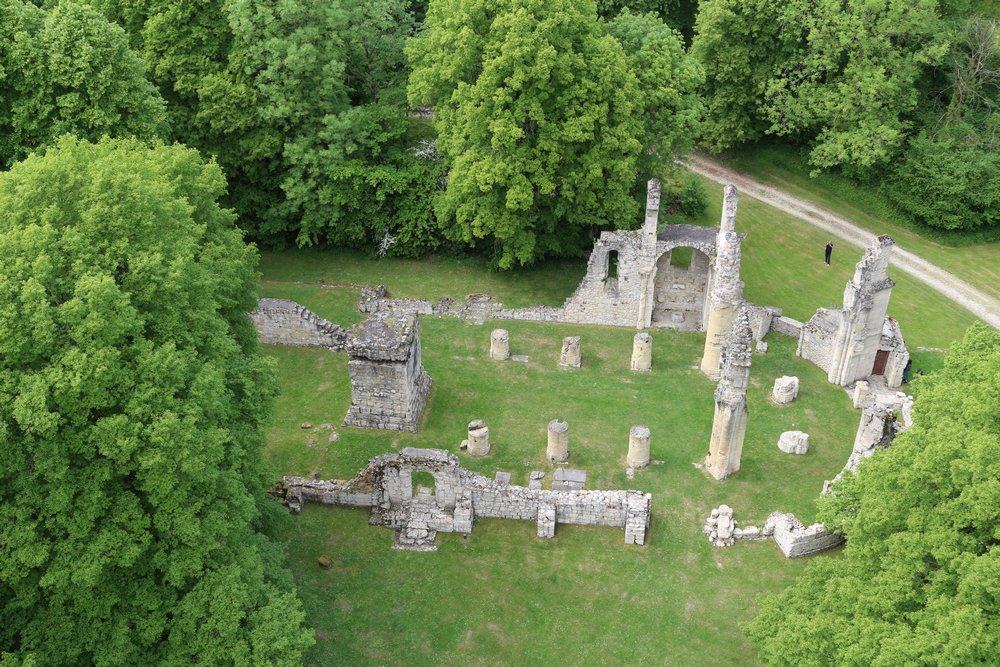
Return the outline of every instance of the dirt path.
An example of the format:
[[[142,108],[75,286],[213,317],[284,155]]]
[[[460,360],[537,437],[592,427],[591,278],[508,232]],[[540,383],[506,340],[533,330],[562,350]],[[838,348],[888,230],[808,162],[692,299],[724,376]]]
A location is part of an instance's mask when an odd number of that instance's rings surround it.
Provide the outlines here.
[[[762,183],[751,177],[724,166],[704,156],[691,154],[683,164],[691,171],[722,184],[731,183],[743,194],[748,195],[818,227],[837,237],[862,247],[866,247],[874,234],[857,226],[846,219],[826,209]],[[995,328],[1000,329],[1000,301],[980,291],[954,275],[897,245],[892,254],[891,264],[925,283],[949,298],[965,307],[978,317]]]

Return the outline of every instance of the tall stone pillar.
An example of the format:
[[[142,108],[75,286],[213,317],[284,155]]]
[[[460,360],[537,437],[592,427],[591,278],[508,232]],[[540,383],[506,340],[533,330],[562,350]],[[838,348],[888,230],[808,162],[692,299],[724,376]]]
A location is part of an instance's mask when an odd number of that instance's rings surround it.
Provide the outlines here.
[[[568,438],[568,434],[569,426],[567,422],[556,420],[551,420],[548,426],[547,450],[546,455],[549,461],[555,463],[563,463],[567,462],[569,457]]]
[[[633,372],[648,372],[651,370],[652,338],[650,334],[644,332],[636,333],[633,339],[633,348],[630,367]]]
[[[708,298],[708,312],[705,323],[706,337],[701,370],[710,377],[718,378],[721,370],[721,352],[723,344],[732,326],[737,309],[742,301],[742,282],[740,278],[740,245],[744,235],[735,233],[735,219],[738,201],[738,194],[735,186],[727,185],[724,190],[723,212],[716,244],[716,255],[713,262]]]
[[[715,410],[708,458],[705,464],[708,471],[719,481],[739,470],[748,414],[746,397],[751,361],[753,336],[746,307],[741,307],[736,314],[730,333],[724,344],[722,355],[721,379],[715,392]]]
[[[831,360],[828,381],[844,387],[871,375],[883,330],[887,308],[894,283],[886,274],[894,240],[887,235],[874,238],[857,265],[854,276],[845,286],[843,308],[840,312],[841,319],[831,347]]]
[[[659,211],[661,190],[660,181],[656,179],[650,179],[647,183],[647,195],[645,215],[642,231],[642,244],[643,252],[649,256],[654,255],[657,240],[658,226],[658,215]]]

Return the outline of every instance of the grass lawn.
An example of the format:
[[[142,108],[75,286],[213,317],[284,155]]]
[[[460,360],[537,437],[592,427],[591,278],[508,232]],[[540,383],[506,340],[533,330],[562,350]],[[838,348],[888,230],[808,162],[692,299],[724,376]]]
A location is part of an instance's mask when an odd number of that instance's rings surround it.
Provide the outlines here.
[[[773,543],[742,544],[726,551],[712,548],[699,530],[705,515],[723,501],[735,507],[738,521],[760,521],[775,508],[793,511],[809,521],[823,480],[836,474],[849,454],[858,418],[845,392],[826,383],[823,372],[794,356],[794,341],[771,335],[772,352],[755,358],[749,398],[751,412],[741,472],[720,484],[691,465],[705,456],[710,435],[713,384],[696,370],[703,344],[702,335],[654,331],[654,373],[633,375],[628,369],[632,329],[510,322],[512,352],[530,354],[529,364],[488,361],[489,326],[472,326],[456,320],[423,319],[423,360],[435,384],[420,433],[400,434],[339,427],[350,401],[345,356],[315,349],[265,348],[277,362],[282,390],[267,453],[275,470],[346,479],[375,455],[406,446],[437,447],[456,452],[468,420],[482,416],[490,426],[494,454],[479,459],[460,454],[464,465],[489,476],[496,470],[512,471],[515,482],[526,486],[529,470],[553,470],[544,460],[546,423],[555,416],[570,421],[571,466],[589,470],[588,488],[637,488],[653,493],[653,521],[646,547],[625,547],[621,530],[559,525],[554,541],[538,541],[532,522],[482,520],[469,540],[442,534],[437,554],[394,552],[390,530],[368,527],[366,511],[311,506],[284,527],[291,565],[318,641],[308,664],[406,665],[465,664],[753,664],[752,652],[737,626],[752,616],[758,593],[783,589],[805,564],[784,559]],[[662,461],[628,481],[623,473],[629,427],[638,422],[651,426],[653,459]],[[773,406],[767,398],[774,377],[793,373],[802,379],[800,398],[789,406]],[[584,367],[573,372],[556,368],[561,338],[571,333],[583,336]],[[811,433],[811,452],[802,458],[781,453],[775,445],[781,430],[800,429]],[[329,444],[325,432],[299,429],[301,421],[336,424],[340,440]],[[318,569],[315,559],[325,552],[335,559],[333,570]]]
[[[900,245],[962,278],[987,294],[1000,298],[1000,242],[968,243],[971,236],[921,228],[903,219],[874,188],[857,184],[838,174],[827,173],[809,177],[810,168],[797,148],[776,143],[761,143],[722,155],[717,159],[729,166],[744,172],[765,183],[781,189],[793,195],[807,199],[843,216],[874,234],[890,234]]]

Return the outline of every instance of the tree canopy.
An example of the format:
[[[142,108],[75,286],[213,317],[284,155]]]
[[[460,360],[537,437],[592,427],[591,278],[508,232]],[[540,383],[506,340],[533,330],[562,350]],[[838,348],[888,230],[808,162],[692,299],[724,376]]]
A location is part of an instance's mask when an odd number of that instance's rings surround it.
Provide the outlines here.
[[[412,104],[433,107],[438,149],[448,163],[447,187],[436,203],[437,218],[451,238],[471,244],[484,240],[493,247],[495,265],[505,268],[551,254],[573,254],[589,243],[591,231],[602,226],[626,225],[637,218],[639,208],[631,195],[642,131],[637,114],[638,84],[617,41],[604,32],[593,1],[561,0],[446,0],[430,3],[426,31],[407,46],[413,68],[408,95]]]
[[[164,103],[156,89],[147,79],[141,57],[129,50],[125,32],[91,8],[66,2],[46,11],[21,0],[0,0],[0,169],[4,169],[33,151],[46,148],[61,134],[70,133],[85,139],[95,140],[104,135],[116,137],[134,136],[148,140],[165,136],[167,130]]]
[[[303,615],[277,549],[256,529],[273,504],[263,495],[267,477],[261,459],[263,435],[275,389],[271,368],[258,353],[254,329],[246,314],[256,302],[256,249],[244,244],[231,212],[218,207],[226,183],[218,167],[181,145],[148,147],[136,140],[106,140],[94,145],[66,136],[42,156],[31,157],[0,176],[0,441],[0,646],[0,652],[46,664],[296,664],[312,638],[302,627]]]
[[[963,665],[992,663],[1000,650],[1000,478],[1000,332],[977,323],[950,351],[943,370],[921,379],[912,428],[898,436],[890,449],[877,453],[839,483],[821,509],[821,519],[848,538],[842,557],[816,559],[792,587],[762,603],[759,616],[746,628],[762,659],[770,665],[814,665],[837,664],[893,665],[906,664]]]

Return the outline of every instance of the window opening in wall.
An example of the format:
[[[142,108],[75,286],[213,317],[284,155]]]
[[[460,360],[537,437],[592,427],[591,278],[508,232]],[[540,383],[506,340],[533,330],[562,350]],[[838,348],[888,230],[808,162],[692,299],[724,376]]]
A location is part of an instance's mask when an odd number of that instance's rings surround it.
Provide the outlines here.
[[[616,250],[611,250],[608,254],[608,265],[607,278],[618,279],[618,270],[619,252]]]
[[[435,479],[431,473],[422,471],[416,471],[411,474],[411,478],[413,486],[413,497],[424,496],[435,496]]]
[[[693,249],[689,247],[679,247],[673,249],[671,252],[671,266],[679,268],[689,268],[692,260],[693,253]]]

